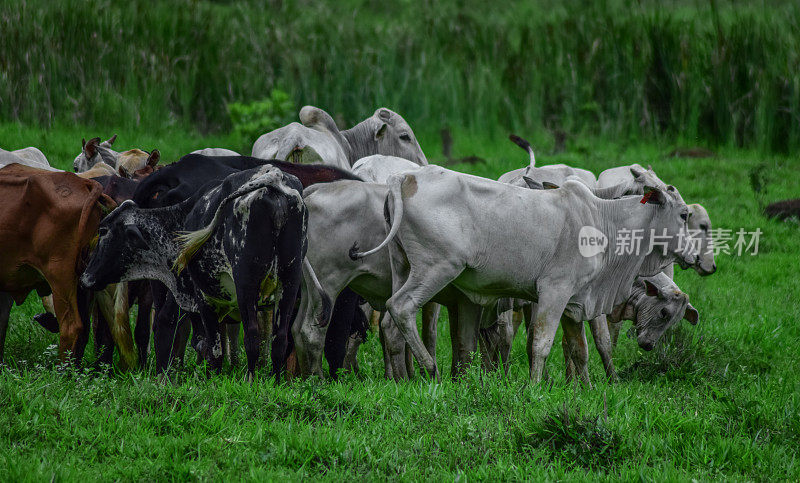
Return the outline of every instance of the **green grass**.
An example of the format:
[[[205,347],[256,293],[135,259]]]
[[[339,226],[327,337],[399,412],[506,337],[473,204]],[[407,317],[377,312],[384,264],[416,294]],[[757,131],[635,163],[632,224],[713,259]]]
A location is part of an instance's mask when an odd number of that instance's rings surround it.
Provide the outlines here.
[[[191,125],[202,130],[218,132],[228,129],[227,103],[264,100],[275,87],[290,93],[297,108],[306,103],[322,106],[348,127],[381,105],[391,106],[417,123],[435,128],[451,125],[495,133],[515,129],[659,138],[666,136],[724,145],[754,147],[787,153],[800,145],[800,7],[795,1],[611,0],[600,2],[508,1],[500,7],[480,0],[418,1],[343,0],[231,1],[192,0],[111,2],[107,0],[8,0],[0,3],[0,118],[42,124],[74,123],[145,128]]]
[[[739,480],[798,480],[797,446],[800,442],[800,369],[796,352],[800,342],[800,303],[795,276],[800,268],[800,226],[763,219],[749,181],[750,170],[764,165],[767,201],[797,196],[799,160],[728,149],[711,159],[668,159],[663,156],[675,146],[571,137],[564,153],[549,156],[546,136],[536,144],[539,165],[561,162],[598,171],[608,167],[636,162],[652,165],[664,180],[678,186],[686,200],[706,205],[716,227],[764,230],[758,256],[717,256],[718,273],[702,279],[692,272],[678,272],[676,278],[702,316],[698,326],[683,323],[665,337],[667,343],[646,354],[623,335],[615,357],[622,382],[605,384],[600,361],[593,349],[590,358],[593,391],[564,384],[561,348],[557,341],[549,362],[553,385],[527,385],[526,358],[521,334],[515,341],[509,375],[483,374],[474,366],[461,381],[436,384],[420,378],[401,384],[384,381],[379,341],[372,334],[359,355],[360,373],[335,382],[309,380],[276,386],[263,372],[252,386],[244,382],[244,367],[227,368],[222,375],[210,378],[192,362],[170,382],[163,382],[151,371],[111,375],[59,366],[52,345],[57,339],[29,320],[40,309],[34,297],[13,311],[6,348],[6,366],[0,373],[0,480],[157,479],[248,479],[318,477],[329,479],[529,479],[680,480],[721,478]],[[111,134],[78,127],[44,130],[9,124],[0,126],[0,146],[11,149],[37,144],[57,166],[68,167],[78,150],[80,137]],[[493,178],[526,162],[526,155],[502,136],[456,131],[454,156],[479,155],[488,162],[457,168]],[[160,148],[168,161],[200,146],[243,148],[225,137],[206,138],[180,130],[146,131],[119,130],[121,147]],[[430,162],[442,162],[435,129],[417,128]],[[445,317],[441,318],[438,364],[449,368],[449,334]],[[94,362],[90,344],[85,363]]]

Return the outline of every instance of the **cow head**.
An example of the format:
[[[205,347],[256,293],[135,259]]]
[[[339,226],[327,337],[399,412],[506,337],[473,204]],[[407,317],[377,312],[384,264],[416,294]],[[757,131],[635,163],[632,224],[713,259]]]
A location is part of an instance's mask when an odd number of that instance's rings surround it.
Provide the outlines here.
[[[645,259],[642,275],[651,275],[663,269],[673,263],[678,263],[680,267],[684,269],[694,266],[698,258],[698,252],[694,244],[688,242],[688,220],[690,211],[677,189],[671,185],[667,185],[664,189],[659,186],[646,186],[640,203],[656,206],[649,230],[645,231],[644,236],[652,243],[651,250]],[[654,236],[651,238],[651,229]]]
[[[645,170],[635,167],[631,167],[630,172],[633,177],[632,182],[628,187],[628,191],[623,194],[624,195],[642,194],[646,186],[654,187],[658,187],[665,190],[668,186],[659,178],[650,166]]]
[[[117,168],[119,176],[127,178],[134,178],[137,172],[150,168],[150,173],[160,161],[160,152],[156,149],[149,153],[143,151],[138,149],[134,149],[121,153],[117,161]]]
[[[378,149],[377,154],[390,155],[407,159],[421,166],[429,164],[409,124],[398,114],[386,108],[380,108],[372,115],[374,132],[373,137],[377,141]]]
[[[82,141],[82,151],[75,159],[73,163],[73,172],[80,173],[87,171],[102,161],[112,167],[116,165],[116,153],[110,148],[116,138],[116,134],[113,137],[106,141],[101,142],[99,137],[90,139],[88,142],[84,139]]]
[[[97,290],[111,283],[116,283],[124,280],[132,266],[139,263],[145,256],[150,247],[136,221],[136,213],[138,209],[135,203],[127,200],[102,221],[99,227],[99,239],[81,279],[82,285],[93,290]]]
[[[634,289],[634,293],[639,292],[641,296],[634,304],[635,308],[634,326],[638,344],[642,349],[650,351],[665,332],[683,318],[695,325],[699,318],[697,310],[689,304],[688,296],[684,293],[663,273],[655,277],[637,280]]]
[[[699,204],[689,204],[690,215],[687,224],[693,242],[698,245],[698,259],[693,268],[702,276],[713,274],[716,270],[711,233],[712,228],[710,218],[707,212],[703,206]]]
[[[366,156],[377,154],[400,157],[411,161],[421,166],[427,165],[428,162],[410,126],[400,115],[386,108],[378,108],[374,114],[349,130],[341,131],[349,146],[350,151],[351,163]]]

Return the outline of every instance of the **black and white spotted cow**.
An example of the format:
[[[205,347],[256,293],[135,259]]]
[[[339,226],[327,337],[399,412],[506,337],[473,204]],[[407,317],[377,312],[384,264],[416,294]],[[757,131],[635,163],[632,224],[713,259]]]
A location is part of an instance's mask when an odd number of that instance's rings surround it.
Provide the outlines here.
[[[164,283],[183,310],[200,314],[207,344],[201,349],[212,368],[219,369],[222,358],[219,320],[229,316],[243,323],[249,377],[253,375],[259,354],[258,307],[274,296],[277,308],[273,332],[272,353],[273,371],[277,377],[284,368],[291,344],[289,329],[302,275],[301,268],[307,247],[306,234],[307,213],[302,198],[302,184],[297,178],[270,164],[229,175],[215,187],[175,205],[157,209],[142,209],[133,201],[124,203],[103,221],[97,247],[81,280],[85,286],[95,288],[119,281],[154,279]]]

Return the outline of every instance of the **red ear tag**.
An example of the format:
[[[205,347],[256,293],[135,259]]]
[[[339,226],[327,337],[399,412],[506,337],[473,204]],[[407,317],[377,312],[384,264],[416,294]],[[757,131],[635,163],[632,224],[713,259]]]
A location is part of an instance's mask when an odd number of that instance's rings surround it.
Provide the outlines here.
[[[644,194],[643,198],[641,199],[640,203],[643,204],[647,203],[653,194],[655,192],[651,191],[649,192]]]

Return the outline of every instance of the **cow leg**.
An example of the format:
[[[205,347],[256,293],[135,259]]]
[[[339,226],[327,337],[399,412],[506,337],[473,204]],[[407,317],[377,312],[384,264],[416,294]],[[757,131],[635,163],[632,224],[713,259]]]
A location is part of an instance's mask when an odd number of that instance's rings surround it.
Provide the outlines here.
[[[237,286],[237,292],[238,304],[244,330],[244,345],[247,362],[247,377],[252,383],[259,358],[261,346],[261,334],[258,322],[257,297],[257,293],[247,293],[243,286]],[[238,326],[236,325],[237,331],[236,335],[238,339]]]
[[[358,295],[349,288],[345,288],[339,295],[335,302],[329,326],[326,334],[324,346],[324,354],[329,366],[330,376],[335,380],[338,376],[338,371],[343,367],[346,351],[347,342],[351,333],[351,327],[357,310],[361,310],[358,306]]]
[[[378,322],[378,328],[379,340],[381,345],[384,363],[384,375],[387,380],[393,380],[395,379],[393,367],[390,356],[388,350],[387,343],[384,332],[382,328],[382,323]],[[381,312],[381,320],[386,316],[386,312]]]
[[[122,370],[134,368],[138,365],[137,358],[138,354],[134,348],[133,337],[130,326],[128,296],[128,290],[127,283],[119,283],[114,285],[110,285],[106,290],[110,292],[111,297],[105,302],[110,304],[111,313],[105,317],[110,321],[111,334],[120,352],[120,364]]]
[[[224,352],[231,366],[238,366],[239,362],[239,340],[240,324],[227,322],[224,326]],[[256,323],[258,327],[259,335],[259,344],[261,344],[263,335],[258,311],[256,311]],[[259,362],[261,359],[260,355],[263,348],[259,347]],[[259,366],[258,361],[256,361],[256,365]]]
[[[294,349],[294,343],[291,332],[291,324],[295,314],[295,306],[302,282],[301,260],[297,260],[289,266],[278,270],[278,276],[282,286],[282,294],[280,300],[277,304],[276,311],[271,352],[272,366],[272,371],[277,382],[286,368],[288,356]]]
[[[559,324],[561,316],[568,302],[558,295],[558,289],[554,287],[551,291],[540,292],[535,313],[528,327],[527,349],[530,367],[530,381],[536,383],[541,382],[545,370],[546,360],[549,355]]]
[[[47,330],[53,333],[59,333],[58,322],[56,318],[52,295],[47,295],[49,296],[41,297],[41,301],[44,308],[45,312],[38,314],[33,317],[34,320]]]
[[[479,329],[479,347],[482,359],[482,363],[484,370],[490,371],[497,370],[500,365],[506,362],[508,355],[506,348],[506,340],[509,338],[507,332],[508,325],[511,323],[511,311],[506,311],[499,315],[493,324],[489,327]]]
[[[405,356],[406,343],[404,338],[390,314],[386,312],[380,324],[380,331],[384,353],[385,364],[388,361],[386,369],[386,377],[397,381],[410,379],[410,373]]]
[[[363,304],[356,307],[352,321],[350,331],[350,335],[346,343],[345,355],[343,363],[343,369],[348,372],[359,372],[357,356],[359,348],[366,339],[369,326],[369,321],[368,317],[373,313],[372,308],[367,304]]]
[[[138,357],[141,367],[145,366],[149,350],[151,327],[151,312],[154,304],[152,291],[149,283],[137,282],[129,282],[129,290],[135,290],[135,296],[138,306],[136,324],[134,331],[134,338],[138,352]]]
[[[156,367],[159,373],[166,371],[169,367],[173,359],[174,354],[181,353],[177,351],[173,352],[173,348],[177,337],[178,315],[178,310],[176,302],[172,296],[167,295],[156,313],[153,324],[153,332]]]
[[[429,302],[422,306],[422,325],[423,323],[422,336],[423,342],[428,352],[435,361],[436,358],[436,347],[438,327],[438,320],[441,308],[441,306],[434,302]]]
[[[268,308],[259,310],[258,313],[258,319],[259,329],[261,336],[261,344],[259,360],[258,359],[257,367],[267,367],[268,365],[270,349],[271,344],[270,344],[272,333],[272,323],[274,315],[274,305],[270,305]]]
[[[68,353],[71,353],[71,358],[76,361],[81,361],[89,333],[85,329],[84,321],[89,321],[89,301],[91,294],[86,290],[78,287],[75,276],[71,274],[60,278],[52,277],[45,277],[50,282],[53,293],[53,300],[57,319],[59,323],[59,356],[62,361],[68,360]]]
[[[571,373],[568,373],[567,380],[572,380],[573,375],[577,375],[586,387],[591,388],[588,371],[588,345],[585,332],[585,324],[579,321],[575,321],[565,316],[561,317],[561,324],[563,331],[562,344],[564,348],[564,356],[568,368],[572,365]]]
[[[2,363],[4,359],[4,348],[11,309],[13,304],[13,298],[8,293],[0,292],[0,363]]]
[[[301,374],[305,376],[314,375],[322,377],[323,375],[321,362],[329,323],[332,315],[331,305],[324,302],[323,294],[319,292],[311,281],[311,276],[303,263],[303,278],[301,286],[300,309],[291,328],[296,347],[296,355]]]
[[[426,263],[422,274],[412,266],[408,277],[405,282],[386,303],[387,308],[393,319],[409,345],[414,356],[431,378],[440,379],[435,359],[431,357],[424,345],[417,330],[416,315],[422,304],[429,301],[459,274],[463,268],[440,262]]]
[[[463,374],[473,359],[473,355],[477,349],[477,341],[482,310],[482,307],[471,302],[465,297],[459,297],[458,304],[458,321],[456,332],[451,334],[451,338],[457,339],[457,344],[456,351],[452,354],[455,361],[455,372],[450,374],[454,379]]]
[[[113,365],[113,355],[114,345],[110,327],[108,321],[102,312],[96,307],[92,312],[94,334],[96,362],[108,365]]]
[[[593,338],[596,348],[600,355],[607,377],[610,381],[614,381],[618,379],[614,366],[612,356],[613,349],[606,317],[604,314],[593,319],[589,322]]]
[[[621,320],[617,321],[612,321],[610,317],[606,316],[608,329],[610,335],[610,339],[612,347],[612,351],[617,346],[619,334],[624,321]]]
[[[201,354],[207,362],[210,370],[219,374],[222,366],[223,356],[220,326],[219,320],[215,311],[208,305],[202,304],[200,308],[200,317],[205,334],[204,344],[199,344]]]
[[[450,331],[451,353],[451,378],[455,378],[455,376],[458,372],[458,354],[461,352],[459,339],[457,335],[459,331],[459,310],[457,302],[447,306],[448,314],[448,323]]]

